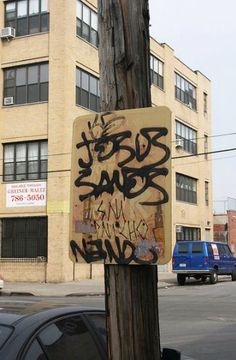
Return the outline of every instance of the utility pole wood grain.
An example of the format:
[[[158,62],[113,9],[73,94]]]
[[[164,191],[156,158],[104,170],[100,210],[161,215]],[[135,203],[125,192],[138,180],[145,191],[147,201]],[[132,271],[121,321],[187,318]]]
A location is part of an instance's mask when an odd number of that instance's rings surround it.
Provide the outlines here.
[[[100,75],[101,111],[108,111],[147,107],[151,106],[149,50],[149,15],[148,0],[98,0],[99,57]],[[157,283],[157,266],[153,265],[107,265],[105,267],[105,295],[107,318],[108,344],[108,355],[110,360],[161,360],[159,330]]]

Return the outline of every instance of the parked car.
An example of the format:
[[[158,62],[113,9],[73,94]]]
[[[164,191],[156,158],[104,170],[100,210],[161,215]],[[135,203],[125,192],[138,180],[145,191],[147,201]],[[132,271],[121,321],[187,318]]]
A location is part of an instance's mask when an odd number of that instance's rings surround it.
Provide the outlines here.
[[[172,271],[177,274],[177,281],[179,285],[184,285],[187,278],[193,277],[196,279],[200,279],[205,282],[208,277],[211,284],[217,283],[219,275],[231,275],[232,281],[236,281],[236,257],[232,254],[230,249],[227,244],[218,242],[196,241],[178,241],[175,245],[172,260]]]
[[[87,310],[77,307],[54,307],[53,303],[28,301],[27,306],[13,307],[11,302],[6,308],[0,308],[0,359],[3,360],[102,360],[107,360],[106,341],[105,314],[105,310]],[[162,360],[178,360],[182,359],[180,352],[173,349],[164,348],[162,351]]]
[[[40,311],[35,304],[32,308],[37,308],[37,312],[22,314],[18,314],[11,312],[6,312],[0,311],[0,359],[5,360],[49,360],[88,360],[92,359],[97,360],[107,360],[106,347],[105,312],[98,310],[94,311],[90,310],[85,310],[75,307],[66,307],[54,308]]]
[[[0,274],[0,291],[3,289],[4,285],[4,281],[2,276]]]

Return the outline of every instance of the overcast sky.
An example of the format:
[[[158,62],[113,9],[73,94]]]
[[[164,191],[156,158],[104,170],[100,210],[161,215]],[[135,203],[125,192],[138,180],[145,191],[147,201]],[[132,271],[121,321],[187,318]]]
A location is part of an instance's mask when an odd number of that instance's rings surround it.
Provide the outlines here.
[[[178,0],[149,0],[150,13],[151,21],[150,34],[159,42],[164,42],[170,45],[175,51],[175,55],[194,70],[199,70],[211,80],[212,98],[212,136],[231,133],[236,133],[236,44],[235,40],[236,34],[236,0],[230,0]],[[236,198],[236,151],[231,151],[212,156],[213,180],[213,196],[215,201],[228,199],[226,197]],[[218,150],[236,147],[236,135],[229,136],[212,137],[212,150]],[[220,203],[214,201],[214,208],[218,211]]]

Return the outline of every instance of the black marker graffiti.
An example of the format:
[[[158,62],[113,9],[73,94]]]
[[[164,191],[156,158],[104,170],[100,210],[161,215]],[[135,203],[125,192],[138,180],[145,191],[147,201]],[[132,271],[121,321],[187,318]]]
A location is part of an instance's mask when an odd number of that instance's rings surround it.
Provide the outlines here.
[[[156,264],[158,257],[157,252],[151,246],[148,250],[150,254],[148,261],[140,258],[136,255],[137,250],[135,246],[132,242],[128,240],[120,241],[119,237],[115,237],[116,252],[113,248],[111,242],[106,238],[103,243],[102,239],[92,240],[86,242],[84,238],[82,241],[83,249],[73,240],[70,241],[70,246],[76,262],[78,262],[77,254],[78,252],[87,263],[106,260],[108,256],[111,263],[113,260],[118,264],[127,265],[133,261],[137,264],[143,265],[150,264]]]
[[[101,116],[102,120],[101,126],[102,130],[99,137],[95,137],[90,123],[88,124],[90,139],[83,131],[81,135],[82,141],[76,145],[77,149],[86,149],[87,155],[87,161],[79,157],[78,164],[80,168],[79,175],[75,182],[75,187],[86,187],[91,189],[86,193],[79,196],[80,202],[92,197],[96,199],[105,193],[112,195],[116,189],[123,194],[124,199],[132,199],[143,194],[146,190],[151,188],[156,190],[163,196],[155,201],[143,201],[139,203],[140,205],[151,206],[156,206],[168,202],[169,197],[165,189],[154,181],[160,176],[167,176],[168,172],[167,168],[161,166],[170,158],[170,149],[164,144],[158,141],[159,138],[167,135],[168,131],[165,127],[158,127],[142,128],[139,133],[135,135],[135,145],[127,145],[127,141],[131,138],[132,134],[130,130],[116,133],[108,133],[116,121],[122,119],[121,117],[115,118],[109,121],[105,125],[104,118],[105,115]],[[92,174],[94,161],[103,162],[109,159],[113,156],[118,153],[122,155],[122,160],[117,163],[118,168],[110,174],[105,170],[101,170],[99,182],[95,183],[89,179]],[[152,147],[158,148],[163,150],[163,157],[153,163],[139,167],[131,167],[127,165],[134,159],[140,164],[150,154]],[[145,143],[144,149],[140,144]]]

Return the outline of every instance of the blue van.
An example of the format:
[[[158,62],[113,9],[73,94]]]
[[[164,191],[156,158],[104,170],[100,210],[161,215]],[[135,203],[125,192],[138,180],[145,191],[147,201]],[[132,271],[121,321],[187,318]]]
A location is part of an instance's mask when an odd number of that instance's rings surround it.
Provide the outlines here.
[[[236,257],[232,254],[230,249],[227,244],[218,242],[196,241],[178,241],[175,245],[172,260],[172,271],[177,274],[177,281],[179,285],[184,285],[187,278],[193,277],[200,280],[201,279],[204,283],[208,277],[210,282],[212,285],[218,282],[218,275],[231,275],[232,281],[236,281]]]

